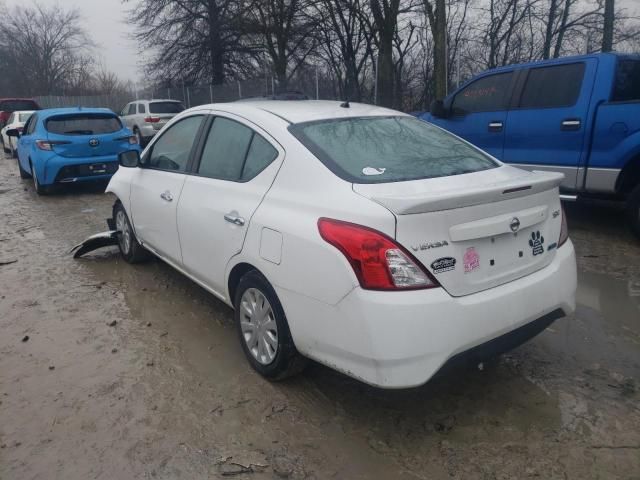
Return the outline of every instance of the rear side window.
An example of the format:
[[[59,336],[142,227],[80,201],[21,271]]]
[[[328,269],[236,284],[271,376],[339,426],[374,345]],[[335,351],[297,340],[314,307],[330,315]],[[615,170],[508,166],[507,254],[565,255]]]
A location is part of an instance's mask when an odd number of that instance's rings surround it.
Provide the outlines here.
[[[216,117],[209,133],[198,170],[200,175],[218,179],[234,181],[248,181],[255,177],[271,163],[277,157],[278,153],[274,147],[262,137],[251,129],[237,122],[221,117]]]
[[[34,101],[30,100],[7,100],[0,103],[0,111],[9,111],[11,112],[21,110],[35,110],[39,109],[38,105]]]
[[[21,122],[25,122],[31,117],[32,113],[20,113],[19,116],[19,121]]]
[[[513,72],[509,72],[487,76],[479,79],[475,81],[456,94],[452,106],[454,114],[461,114],[479,112],[499,111],[507,109],[508,99]]]
[[[149,109],[150,113],[159,114],[177,114],[181,112],[185,109],[181,103],[177,102],[153,102],[149,104]]]
[[[138,104],[138,112],[139,114],[143,114],[146,113],[146,108],[144,104]]]
[[[617,67],[614,90],[612,101],[617,102],[635,101],[640,100],[640,61],[636,60],[620,60]]]
[[[64,135],[93,135],[114,133],[122,129],[122,125],[119,119],[113,115],[97,114],[75,114],[71,115],[58,116],[47,119],[45,127],[50,133]]]
[[[445,131],[421,120],[408,117],[356,117],[352,118],[303,123],[290,126],[289,130],[321,161],[339,177],[354,183],[383,183],[441,177],[487,170],[499,166],[490,157]]]
[[[575,105],[581,90],[585,67],[584,63],[571,64],[537,68],[530,70],[524,87],[519,105],[520,108],[548,108],[569,107]]]

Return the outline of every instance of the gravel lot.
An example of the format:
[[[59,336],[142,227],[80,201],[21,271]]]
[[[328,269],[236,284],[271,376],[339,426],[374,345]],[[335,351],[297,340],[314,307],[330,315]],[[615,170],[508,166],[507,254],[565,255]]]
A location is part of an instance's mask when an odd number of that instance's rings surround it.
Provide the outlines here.
[[[37,197],[30,182],[19,180],[16,160],[0,157],[0,479],[202,479],[206,478],[415,479],[640,479],[640,244],[625,230],[621,211],[597,205],[568,205],[570,231],[579,256],[579,305],[575,316],[558,321],[536,339],[479,371],[460,371],[436,379],[421,388],[404,391],[378,391],[314,363],[301,377],[276,385],[259,378],[246,363],[234,332],[231,309],[160,261],[133,266],[124,263],[112,247],[77,261],[67,254],[70,247],[90,234],[105,230],[113,199],[96,189],[74,189],[49,197]]]

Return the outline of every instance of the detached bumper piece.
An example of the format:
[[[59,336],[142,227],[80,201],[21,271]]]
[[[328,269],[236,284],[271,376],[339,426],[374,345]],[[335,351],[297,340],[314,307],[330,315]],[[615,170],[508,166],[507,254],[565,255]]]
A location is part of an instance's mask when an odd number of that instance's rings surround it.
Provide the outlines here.
[[[94,176],[111,175],[117,171],[119,166],[117,162],[96,162],[98,163],[93,163],[70,165],[65,166],[60,169],[57,174],[55,180],[56,183],[68,183],[73,182],[81,178],[85,178]]]
[[[564,311],[559,308],[547,314],[508,333],[453,356],[442,366],[438,373],[439,374],[458,368],[467,367],[473,367],[485,361],[489,360],[514,349],[523,344],[543,331],[556,320],[565,316]]]
[[[116,230],[112,230],[96,234],[89,237],[81,243],[72,248],[69,253],[73,253],[73,258],[78,258],[87,253],[108,246],[113,246],[118,244],[118,236],[119,232]]]

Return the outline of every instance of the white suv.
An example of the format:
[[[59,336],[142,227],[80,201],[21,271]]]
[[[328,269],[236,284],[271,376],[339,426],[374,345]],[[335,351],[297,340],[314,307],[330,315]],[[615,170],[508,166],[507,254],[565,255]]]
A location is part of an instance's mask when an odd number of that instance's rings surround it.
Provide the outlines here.
[[[575,308],[576,264],[559,197],[560,174],[524,171],[504,164],[444,130],[400,112],[366,105],[319,101],[258,101],[202,106],[181,113],[166,126],[140,156],[135,150],[120,155],[121,166],[106,189],[118,197],[112,211],[121,253],[128,262],[141,261],[151,252],[233,307],[240,341],[251,366],[267,378],[279,379],[301,370],[306,356],[373,385],[388,388],[412,387],[424,383],[445,365],[465,360],[478,361],[524,342]]]
[[[179,101],[173,100],[140,100],[127,104],[119,114],[123,122],[137,136],[140,145],[144,145],[172,118],[185,109],[184,105]]]

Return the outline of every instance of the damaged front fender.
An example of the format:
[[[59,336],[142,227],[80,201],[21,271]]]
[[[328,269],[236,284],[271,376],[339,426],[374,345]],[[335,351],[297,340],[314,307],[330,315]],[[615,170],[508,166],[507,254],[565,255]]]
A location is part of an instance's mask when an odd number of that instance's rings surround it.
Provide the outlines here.
[[[104,247],[118,245],[118,238],[120,231],[115,230],[108,231],[92,235],[79,244],[72,248],[69,253],[73,253],[73,258],[78,258],[87,253]]]

